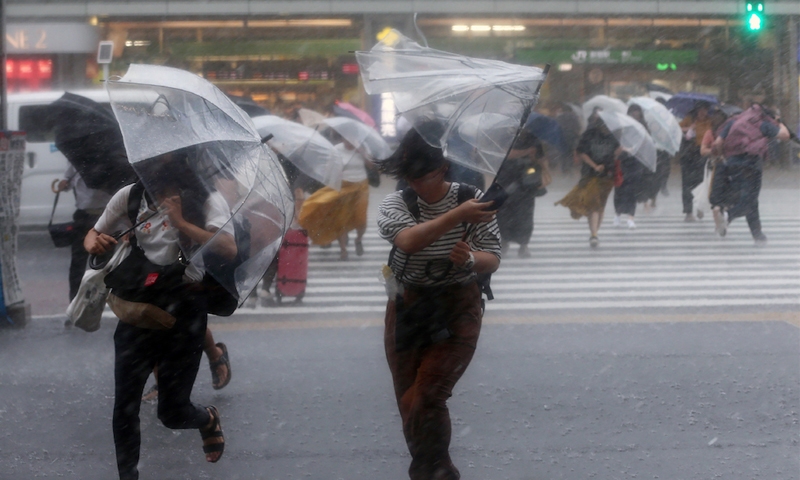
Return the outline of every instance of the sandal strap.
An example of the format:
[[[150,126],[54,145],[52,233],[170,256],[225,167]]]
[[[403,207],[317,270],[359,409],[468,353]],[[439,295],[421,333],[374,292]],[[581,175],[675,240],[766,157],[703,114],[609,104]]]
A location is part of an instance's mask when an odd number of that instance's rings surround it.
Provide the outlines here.
[[[220,443],[216,443],[207,445],[203,445],[202,449],[204,453],[209,454],[207,453],[223,452],[224,450],[224,442],[218,442]]]

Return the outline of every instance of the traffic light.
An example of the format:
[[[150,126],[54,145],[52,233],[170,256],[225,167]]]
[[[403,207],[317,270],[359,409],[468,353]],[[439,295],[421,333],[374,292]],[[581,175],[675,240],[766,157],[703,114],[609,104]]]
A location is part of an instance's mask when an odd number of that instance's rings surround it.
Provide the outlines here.
[[[745,25],[748,30],[754,32],[760,31],[764,26],[764,20],[765,10],[763,1],[755,1],[747,0],[745,4]]]

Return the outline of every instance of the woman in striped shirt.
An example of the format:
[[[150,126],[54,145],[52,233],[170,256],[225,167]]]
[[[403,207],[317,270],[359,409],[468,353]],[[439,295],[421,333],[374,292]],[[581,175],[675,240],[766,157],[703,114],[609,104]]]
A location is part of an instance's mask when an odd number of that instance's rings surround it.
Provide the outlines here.
[[[444,180],[449,166],[440,149],[429,146],[414,128],[406,136],[395,154],[381,165],[384,172],[408,182],[409,188],[388,195],[380,205],[378,221],[380,235],[394,245],[390,266],[403,291],[388,300],[385,319],[385,348],[408,447],[412,457],[409,475],[412,480],[457,479],[461,476],[449,457],[451,425],[446,403],[454,386],[472,359],[480,330],[482,313],[481,292],[476,280],[477,274],[490,274],[498,269],[500,261],[500,237],[492,204],[476,201],[481,192],[475,188]]]

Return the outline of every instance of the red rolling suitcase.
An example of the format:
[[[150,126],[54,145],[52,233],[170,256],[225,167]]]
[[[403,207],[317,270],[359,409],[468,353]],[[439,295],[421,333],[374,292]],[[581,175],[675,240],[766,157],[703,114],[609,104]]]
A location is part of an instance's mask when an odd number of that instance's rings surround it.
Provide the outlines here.
[[[300,302],[305,294],[307,280],[309,248],[309,239],[305,230],[297,229],[289,229],[285,236],[279,252],[278,265],[278,270],[276,278],[276,299],[280,304],[283,297],[294,297],[296,302]]]

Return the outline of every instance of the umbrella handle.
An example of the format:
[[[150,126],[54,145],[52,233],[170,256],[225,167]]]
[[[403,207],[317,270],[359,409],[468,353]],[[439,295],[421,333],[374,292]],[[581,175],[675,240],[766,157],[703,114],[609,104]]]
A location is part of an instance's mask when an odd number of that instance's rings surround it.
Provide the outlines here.
[[[272,134],[268,134],[260,140],[264,144],[265,144],[273,138],[274,138],[274,135]]]

